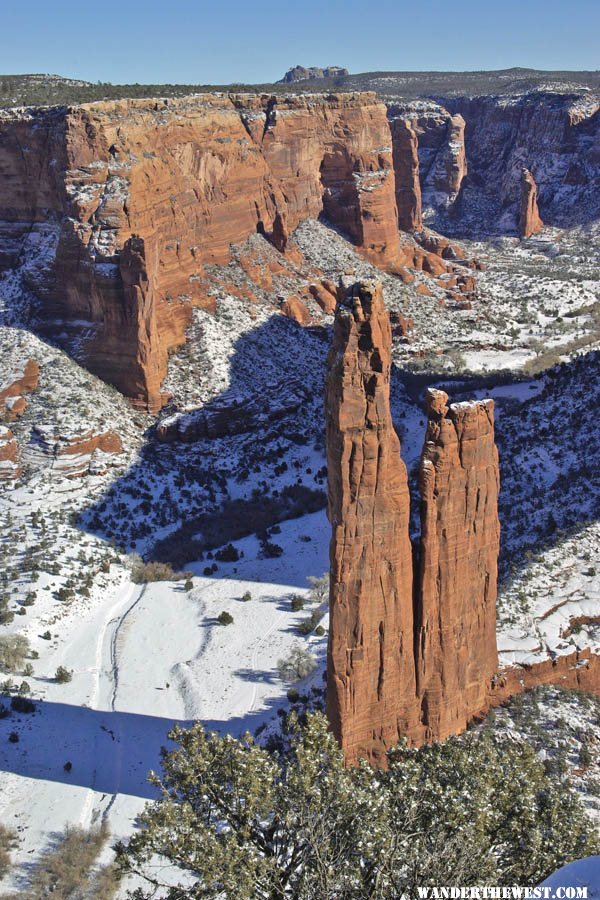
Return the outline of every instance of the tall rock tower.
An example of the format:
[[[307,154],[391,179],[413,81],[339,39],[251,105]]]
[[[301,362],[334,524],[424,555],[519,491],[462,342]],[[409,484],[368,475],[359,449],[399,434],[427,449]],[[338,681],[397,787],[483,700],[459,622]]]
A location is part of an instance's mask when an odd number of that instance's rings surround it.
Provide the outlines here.
[[[420,564],[413,581],[413,563],[409,529],[410,503],[406,472],[390,413],[391,331],[379,284],[365,280],[340,293],[329,359],[326,394],[329,515],[332,527],[327,702],[329,720],[350,765],[364,758],[377,765],[386,765],[385,751],[405,736],[413,744],[442,739],[465,728],[470,719],[488,707],[491,681],[497,667],[496,634],[496,601],[499,528],[497,507],[499,483],[498,456],[494,441],[493,401],[447,405],[447,394],[432,389],[427,392],[428,425],[419,474],[422,499],[422,530]]]
[[[426,740],[439,740],[463,730],[474,715],[486,709],[490,684],[497,667],[496,624],[497,568],[500,530],[498,515],[499,470],[498,455],[494,440],[494,405],[492,400],[447,405],[448,397],[443,391],[431,389],[427,391],[428,425],[419,474],[421,498],[421,556],[415,607],[417,691],[420,699]]]
[[[400,456],[400,444],[390,416],[389,399],[391,355],[391,331],[380,284],[366,280],[350,287],[339,299],[328,365],[326,396],[329,518],[333,529],[330,550],[331,573],[327,708],[331,724],[350,765],[363,757],[376,764],[385,764],[385,751],[405,735],[419,741],[421,731],[415,685],[412,555],[409,533],[410,504],[406,470]]]
[[[539,212],[537,200],[537,188],[536,183],[532,174],[527,168],[523,168],[521,176],[521,193],[519,219],[518,227],[520,236],[524,238],[530,237],[540,232],[544,228]]]

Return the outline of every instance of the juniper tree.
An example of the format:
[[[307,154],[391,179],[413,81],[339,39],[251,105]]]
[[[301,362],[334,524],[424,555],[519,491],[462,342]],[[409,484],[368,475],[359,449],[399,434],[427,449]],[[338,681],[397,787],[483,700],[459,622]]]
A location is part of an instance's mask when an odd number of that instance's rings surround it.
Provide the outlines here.
[[[303,724],[291,715],[280,752],[268,752],[247,735],[242,740],[207,733],[199,723],[187,730],[177,727],[169,735],[177,746],[162,756],[162,775],[150,778],[160,791],[160,798],[143,811],[140,830],[125,844],[117,845],[117,857],[122,870],[142,877],[149,887],[136,889],[130,896],[142,900],[158,889],[161,897],[266,900],[316,900],[377,900],[416,895],[417,885],[537,883],[562,863],[597,851],[597,839],[577,796],[564,784],[549,775],[528,745],[477,732],[417,750],[400,747],[390,754],[388,771],[375,770],[364,764],[349,770],[322,714],[308,715]]]

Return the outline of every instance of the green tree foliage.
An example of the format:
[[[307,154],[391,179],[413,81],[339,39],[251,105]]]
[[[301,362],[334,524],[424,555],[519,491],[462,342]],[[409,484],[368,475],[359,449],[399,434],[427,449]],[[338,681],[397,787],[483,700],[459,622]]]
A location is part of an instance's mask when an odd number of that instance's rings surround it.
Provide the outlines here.
[[[322,900],[381,900],[415,894],[416,885],[455,884],[534,884],[566,861],[597,851],[593,830],[576,795],[558,781],[551,779],[527,745],[491,736],[471,734],[417,751],[400,747],[391,757],[387,773],[363,765],[347,770],[323,715],[313,714],[302,724],[290,716],[286,749],[279,757],[256,745],[248,735],[242,740],[206,733],[199,723],[188,730],[176,727],[169,736],[179,746],[163,755],[163,775],[151,777],[163,796],[142,813],[142,829],[116,851],[122,870],[139,875],[149,885],[130,894],[137,900],[154,896],[153,890],[168,898],[229,898]]]

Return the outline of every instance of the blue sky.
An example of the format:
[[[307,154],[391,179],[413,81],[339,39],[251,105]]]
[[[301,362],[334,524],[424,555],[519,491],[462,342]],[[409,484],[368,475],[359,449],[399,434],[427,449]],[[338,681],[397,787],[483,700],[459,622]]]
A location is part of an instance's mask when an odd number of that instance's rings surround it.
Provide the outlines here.
[[[265,2],[245,0],[178,0],[129,0],[93,2],[65,0],[1,0],[0,73],[51,72],[95,81],[217,83],[272,81],[280,77],[290,65],[343,65],[353,72],[377,70],[475,70],[522,66],[547,69],[599,69],[600,0],[434,0],[349,0],[342,2],[307,0]]]

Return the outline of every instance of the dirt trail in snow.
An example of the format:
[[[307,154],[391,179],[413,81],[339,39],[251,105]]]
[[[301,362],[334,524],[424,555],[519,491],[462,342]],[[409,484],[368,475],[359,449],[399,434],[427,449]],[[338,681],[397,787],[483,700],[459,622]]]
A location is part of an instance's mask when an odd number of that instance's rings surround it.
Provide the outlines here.
[[[118,657],[118,639],[125,621],[144,595],[147,585],[137,588],[132,583],[125,598],[121,598],[109,609],[96,643],[94,672],[95,676],[94,685],[90,697],[90,706],[95,710],[105,697],[111,712],[115,712],[119,678]],[[83,826],[93,824],[101,815],[103,822],[107,817],[119,791],[113,793],[104,809],[95,804],[96,793],[94,784],[95,778],[86,797],[80,820]],[[116,783],[118,787],[122,763],[122,735],[117,733],[113,735],[116,772]],[[103,795],[100,801],[101,805],[108,795]]]

